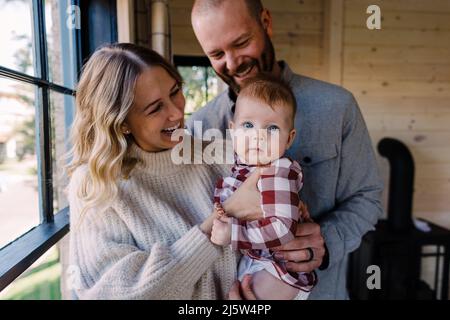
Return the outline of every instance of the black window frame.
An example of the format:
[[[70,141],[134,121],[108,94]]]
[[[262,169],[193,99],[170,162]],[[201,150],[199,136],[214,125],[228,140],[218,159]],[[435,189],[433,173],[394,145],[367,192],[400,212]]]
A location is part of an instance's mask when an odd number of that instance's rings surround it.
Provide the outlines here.
[[[192,66],[207,67],[212,67],[212,66],[209,59],[205,56],[198,56],[178,55],[174,55],[173,60],[175,66],[177,67],[181,67],[185,66],[188,67]]]
[[[0,65],[0,76],[23,83],[32,84],[36,89],[35,103],[36,107],[37,132],[36,137],[38,141],[38,174],[41,205],[39,209],[41,223],[4,247],[0,251],[0,292],[5,288],[26,270],[41,256],[69,232],[69,209],[66,208],[55,214],[53,206],[53,187],[51,117],[50,92],[54,92],[62,94],[75,96],[75,91],[70,88],[51,82],[49,76],[47,37],[45,21],[45,5],[44,0],[32,0],[32,20],[34,43],[33,52],[35,63],[36,76],[32,76]],[[75,29],[77,75],[81,66],[81,36],[80,29]],[[80,0],[72,0],[71,4],[80,7]]]

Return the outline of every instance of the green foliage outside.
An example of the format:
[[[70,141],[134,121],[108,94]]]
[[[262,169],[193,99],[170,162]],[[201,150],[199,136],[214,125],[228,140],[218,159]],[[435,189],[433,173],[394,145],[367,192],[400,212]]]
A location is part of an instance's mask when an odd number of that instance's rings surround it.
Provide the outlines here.
[[[194,66],[190,67],[177,67],[184,81],[183,92],[186,99],[186,108],[185,113],[189,115],[201,108],[218,94],[218,79],[214,71],[211,67],[203,67]]]

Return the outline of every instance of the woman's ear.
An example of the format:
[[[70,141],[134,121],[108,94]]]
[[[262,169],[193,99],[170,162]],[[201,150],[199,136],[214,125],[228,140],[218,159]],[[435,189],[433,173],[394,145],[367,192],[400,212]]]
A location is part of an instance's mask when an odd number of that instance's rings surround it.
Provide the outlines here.
[[[124,135],[128,135],[132,132],[131,131],[126,123],[125,123],[121,126],[121,130]]]
[[[287,145],[287,148],[285,149],[289,149],[292,145],[295,139],[296,134],[296,130],[294,129],[292,129],[289,134]]]

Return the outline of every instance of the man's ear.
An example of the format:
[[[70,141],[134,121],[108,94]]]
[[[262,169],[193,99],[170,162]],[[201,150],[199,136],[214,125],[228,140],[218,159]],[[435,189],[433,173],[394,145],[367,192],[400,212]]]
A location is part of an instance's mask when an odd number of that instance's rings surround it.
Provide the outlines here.
[[[292,145],[295,139],[296,134],[296,130],[294,129],[292,129],[289,134],[287,145],[287,148],[285,149],[289,149]]]
[[[272,38],[273,34],[273,22],[271,14],[269,10],[265,8],[264,8],[261,14],[261,22],[264,28],[264,29],[270,38]]]

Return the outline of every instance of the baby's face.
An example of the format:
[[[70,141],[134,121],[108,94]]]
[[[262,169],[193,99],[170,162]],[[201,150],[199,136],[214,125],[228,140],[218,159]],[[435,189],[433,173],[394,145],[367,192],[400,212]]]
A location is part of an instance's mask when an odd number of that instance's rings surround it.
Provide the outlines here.
[[[291,145],[295,136],[295,131],[292,127],[292,119],[293,113],[290,107],[285,105],[274,106],[273,109],[268,105],[260,100],[249,97],[240,97],[236,104],[236,111],[234,121],[230,123],[230,129],[232,129],[232,133],[234,150],[242,161],[249,165],[267,165],[283,156],[285,152]]]

